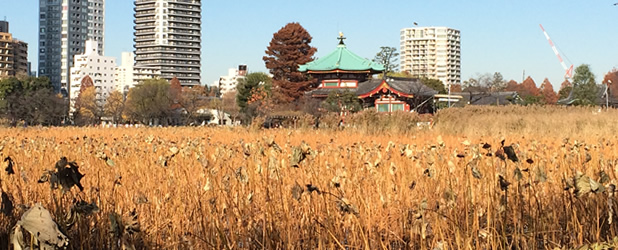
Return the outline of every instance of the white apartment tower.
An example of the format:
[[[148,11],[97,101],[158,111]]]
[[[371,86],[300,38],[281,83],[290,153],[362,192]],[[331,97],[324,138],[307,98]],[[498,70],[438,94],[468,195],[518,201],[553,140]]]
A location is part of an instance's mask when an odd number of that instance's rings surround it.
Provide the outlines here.
[[[402,72],[407,72],[418,77],[424,77],[441,80],[446,87],[452,84],[460,84],[461,80],[460,37],[460,31],[445,27],[415,27],[402,29],[400,35],[400,66]]]
[[[74,56],[74,65],[71,69],[70,82],[70,99],[71,107],[72,109],[79,94],[82,79],[88,75],[93,81],[94,86],[96,90],[97,98],[103,104],[111,92],[116,89],[115,79],[116,67],[115,58],[103,56],[99,54],[99,49],[98,42],[90,40],[86,42],[85,53]]]
[[[242,64],[240,65],[239,65],[237,69],[232,68],[228,69],[228,75],[226,76],[221,76],[219,80],[215,82],[215,86],[218,86],[221,94],[222,95],[236,90],[236,87],[238,83],[238,80],[245,77],[247,73],[247,65]]]
[[[63,89],[70,93],[70,69],[73,65],[73,55],[84,53],[86,40],[93,40],[99,42],[98,54],[103,55],[104,33],[104,4],[105,0],[39,0],[39,48],[38,55],[39,75],[49,77],[56,91]]]
[[[201,60],[201,0],[135,0],[135,31],[134,35],[136,62],[136,66],[155,67],[160,69],[162,78],[168,80],[177,77],[182,86],[192,86],[200,84]]]
[[[121,59],[121,65],[116,68],[116,76],[115,80],[116,84],[116,89],[125,95],[128,94],[129,89],[133,87],[143,80],[157,78],[161,78],[161,73],[159,69],[155,67],[134,66],[134,54],[130,52],[122,52]]]

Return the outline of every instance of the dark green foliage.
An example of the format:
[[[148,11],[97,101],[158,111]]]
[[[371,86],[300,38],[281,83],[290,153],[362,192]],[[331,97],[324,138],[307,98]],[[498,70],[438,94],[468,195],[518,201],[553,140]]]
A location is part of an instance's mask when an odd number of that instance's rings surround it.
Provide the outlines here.
[[[325,109],[331,112],[343,112],[347,111],[352,112],[356,112],[361,110],[361,104],[356,94],[348,90],[342,91],[344,92],[331,91],[328,95],[324,102],[320,105]]]
[[[152,121],[162,121],[168,118],[171,114],[172,100],[170,90],[170,85],[165,79],[150,79],[144,81],[137,85],[129,91],[126,103],[126,113],[131,119],[145,123]]]
[[[421,77],[421,82],[426,86],[431,88],[439,92],[439,94],[447,94],[448,92],[441,80],[436,79],[432,79],[424,77],[422,79]]]
[[[574,105],[595,105],[596,103],[598,89],[595,81],[595,77],[590,68],[588,64],[584,64],[579,66],[575,69],[575,73],[573,77],[573,97],[575,100]]]
[[[395,69],[399,66],[397,63],[398,58],[399,54],[396,48],[394,47],[382,46],[384,47],[380,47],[380,52],[377,53],[373,60],[373,61],[381,64],[384,65],[384,70],[387,74]]]
[[[38,125],[60,125],[66,113],[67,107],[66,99],[59,96],[54,93],[52,85],[47,77],[34,77],[18,78],[13,77],[0,80],[0,110],[3,117],[10,121],[11,125],[16,125],[18,121],[22,121],[27,124]]]
[[[258,87],[259,87],[262,83],[266,91],[270,91],[272,80],[266,73],[260,72],[256,72],[247,74],[245,78],[239,78],[236,90],[237,89],[236,103],[240,109],[240,112],[248,116],[252,116],[254,112],[253,111],[249,104],[253,95]]]

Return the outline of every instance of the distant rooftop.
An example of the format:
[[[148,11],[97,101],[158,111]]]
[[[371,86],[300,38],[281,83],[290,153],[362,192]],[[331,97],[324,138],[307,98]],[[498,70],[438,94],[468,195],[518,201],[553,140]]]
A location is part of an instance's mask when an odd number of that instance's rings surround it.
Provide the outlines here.
[[[372,73],[378,73],[384,71],[384,65],[377,63],[359,56],[348,50],[343,40],[346,38],[341,33],[339,38],[340,42],[336,50],[321,58],[300,66],[298,71],[305,72],[316,73],[338,71],[366,71]]]

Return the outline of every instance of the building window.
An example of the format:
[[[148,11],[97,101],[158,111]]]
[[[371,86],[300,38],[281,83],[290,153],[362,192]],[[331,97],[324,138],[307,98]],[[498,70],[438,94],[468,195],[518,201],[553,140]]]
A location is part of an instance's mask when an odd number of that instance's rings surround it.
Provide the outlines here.
[[[389,112],[389,105],[391,104],[377,104],[378,112]]]

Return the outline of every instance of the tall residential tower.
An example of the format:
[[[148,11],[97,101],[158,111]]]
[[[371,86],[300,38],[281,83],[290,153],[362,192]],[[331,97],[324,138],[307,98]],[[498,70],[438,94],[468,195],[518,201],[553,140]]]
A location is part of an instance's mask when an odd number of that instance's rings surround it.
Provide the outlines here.
[[[28,62],[28,44],[22,41],[15,39],[9,31],[9,22],[5,21],[0,21],[0,78],[7,77],[28,75],[29,71]]]
[[[445,86],[452,84],[459,84],[461,80],[460,37],[460,31],[445,27],[416,27],[402,29],[400,35],[400,63],[402,72],[407,72],[418,77],[424,77],[441,80]]]
[[[38,67],[39,75],[49,77],[56,91],[64,89],[70,94],[70,69],[73,65],[73,59],[74,55],[84,53],[85,45],[85,40],[94,40],[98,42],[99,46],[99,54],[103,55],[104,33],[104,4],[105,0],[39,0],[39,52]]]
[[[135,44],[136,66],[143,67],[154,67],[160,69],[161,77],[168,80],[177,77],[182,86],[192,86],[200,84],[201,60],[201,0],[135,0]]]

